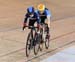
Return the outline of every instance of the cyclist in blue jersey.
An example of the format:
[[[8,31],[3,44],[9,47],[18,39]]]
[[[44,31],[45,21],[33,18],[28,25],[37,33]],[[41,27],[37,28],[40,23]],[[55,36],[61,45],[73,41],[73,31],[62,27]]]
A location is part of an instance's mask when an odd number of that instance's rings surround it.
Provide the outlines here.
[[[34,7],[29,7],[28,9],[27,7],[27,12],[25,16],[23,26],[22,30],[24,30],[27,24],[28,19],[29,20],[29,24],[28,22],[29,26],[34,26],[34,23],[37,22],[37,27],[39,27],[40,19],[37,13],[35,12]]]
[[[47,35],[48,33],[50,37],[49,28],[50,30],[50,25],[51,15],[50,11],[46,8],[44,4],[39,4],[36,11],[40,18],[41,19],[40,23],[43,24],[47,24],[48,25],[47,28]],[[47,19],[47,20],[46,21],[46,19]]]

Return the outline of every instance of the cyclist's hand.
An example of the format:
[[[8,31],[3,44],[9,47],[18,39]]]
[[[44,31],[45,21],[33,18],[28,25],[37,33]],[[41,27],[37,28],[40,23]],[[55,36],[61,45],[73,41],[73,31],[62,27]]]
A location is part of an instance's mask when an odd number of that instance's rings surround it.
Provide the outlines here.
[[[26,23],[24,23],[23,26],[22,30],[24,30],[26,27]]]
[[[50,25],[48,24],[49,29],[50,27]]]

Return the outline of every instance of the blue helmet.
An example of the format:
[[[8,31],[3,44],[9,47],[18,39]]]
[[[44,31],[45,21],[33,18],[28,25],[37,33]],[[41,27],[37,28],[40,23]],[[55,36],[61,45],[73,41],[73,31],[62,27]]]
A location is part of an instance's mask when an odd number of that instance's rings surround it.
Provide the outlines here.
[[[28,9],[27,7],[27,11],[29,14],[33,14],[34,12],[34,7],[29,7]]]

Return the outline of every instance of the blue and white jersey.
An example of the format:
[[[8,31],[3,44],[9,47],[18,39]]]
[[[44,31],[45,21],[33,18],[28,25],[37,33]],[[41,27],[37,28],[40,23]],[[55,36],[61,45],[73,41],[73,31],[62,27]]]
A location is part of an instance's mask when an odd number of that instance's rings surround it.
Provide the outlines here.
[[[37,12],[40,17],[44,17],[45,15],[45,17],[50,16],[51,18],[51,12],[46,8],[42,14],[37,10],[36,9],[36,14]]]

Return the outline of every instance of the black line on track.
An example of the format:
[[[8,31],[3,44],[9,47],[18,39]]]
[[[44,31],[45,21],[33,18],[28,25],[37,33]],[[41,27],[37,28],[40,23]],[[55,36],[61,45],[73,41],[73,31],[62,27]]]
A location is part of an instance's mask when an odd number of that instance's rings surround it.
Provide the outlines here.
[[[40,57],[47,54],[52,52],[60,48],[70,45],[70,44],[75,42],[75,40],[73,41],[72,41],[63,45],[56,48],[50,51],[48,51],[44,53],[32,58],[24,62],[28,62],[32,60]]]

